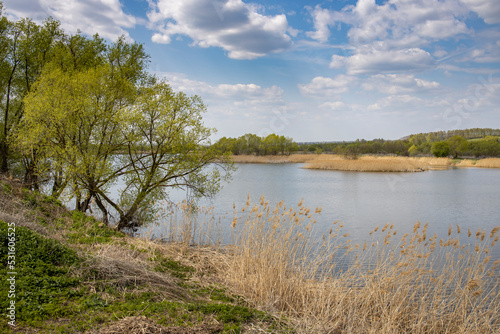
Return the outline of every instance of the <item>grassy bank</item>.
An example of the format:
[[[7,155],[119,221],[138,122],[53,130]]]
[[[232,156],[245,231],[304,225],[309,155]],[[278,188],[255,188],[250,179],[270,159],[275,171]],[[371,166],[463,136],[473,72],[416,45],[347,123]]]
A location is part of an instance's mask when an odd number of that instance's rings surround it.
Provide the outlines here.
[[[237,163],[305,163],[304,168],[310,169],[350,171],[369,172],[416,172],[439,169],[445,169],[451,166],[462,167],[495,168],[500,168],[500,158],[472,159],[453,160],[448,158],[418,157],[373,156],[362,156],[356,159],[348,159],[341,155],[323,154],[318,155],[314,154],[293,154],[288,156],[279,155],[275,156],[236,155],[231,158]]]
[[[500,331],[500,281],[496,267],[500,262],[490,256],[499,238],[500,226],[491,231],[473,231],[450,225],[447,238],[439,239],[434,235],[427,235],[428,226],[417,223],[412,233],[402,236],[389,224],[370,232],[371,242],[355,246],[339,221],[332,223],[330,232],[322,236],[315,235],[315,215],[321,214],[321,207],[311,210],[300,203],[292,208],[281,202],[273,206],[263,197],[254,205],[249,197],[245,208],[234,208],[232,223],[224,228],[232,230],[232,246],[192,245],[190,234],[196,227],[180,213],[169,222],[172,242],[166,244],[123,235],[82,214],[68,212],[50,197],[23,191],[14,182],[0,183],[0,221],[16,223],[16,246],[19,250],[17,283],[18,326],[23,331],[74,333],[220,333],[256,333],[263,332],[286,333],[493,333]],[[0,332],[8,332],[5,301],[1,298]],[[0,223],[0,230],[5,241],[6,223]],[[0,285],[2,296],[6,293],[7,285]],[[4,262],[5,251],[3,247],[0,257]]]
[[[218,275],[222,254],[217,253],[210,247],[192,247],[185,243],[175,243],[165,244],[125,235],[79,212],[69,212],[55,199],[43,195],[22,190],[18,183],[3,179],[0,183],[0,259],[1,263],[0,278],[8,277],[7,262],[9,224],[15,224],[15,252],[16,256],[15,271],[15,299],[7,298],[11,286],[3,278],[0,283],[0,333],[7,333],[192,333],[234,333],[258,331],[286,332],[286,324],[255,308],[241,296],[233,294]],[[16,302],[16,327],[9,326],[8,309],[10,299]]]

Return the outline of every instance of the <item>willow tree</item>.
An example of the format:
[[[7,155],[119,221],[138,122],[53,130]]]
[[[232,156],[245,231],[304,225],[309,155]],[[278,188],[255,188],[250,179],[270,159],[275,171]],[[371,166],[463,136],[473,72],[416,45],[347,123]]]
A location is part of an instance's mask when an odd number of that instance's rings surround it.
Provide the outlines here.
[[[206,111],[206,107],[198,96],[188,96],[181,92],[174,92],[168,84],[160,82],[148,87],[143,87],[137,100],[127,111],[128,115],[124,135],[127,142],[118,164],[124,168],[118,174],[124,175],[125,186],[118,201],[113,201],[102,192],[98,194],[119,213],[118,229],[133,229],[140,225],[151,208],[150,203],[167,197],[169,189],[175,188],[188,189],[197,197],[211,196],[219,192],[221,180],[230,178],[233,167],[228,154],[224,155],[210,143],[210,137],[216,130],[205,126],[201,117]]]
[[[55,68],[47,70],[36,83],[35,88],[25,99],[26,109],[18,141],[26,153],[35,148],[44,155],[36,163],[41,174],[44,168],[61,171],[63,181],[60,188],[76,200],[76,208],[86,212],[94,202],[102,213],[105,222],[115,215],[118,229],[134,229],[148,221],[147,209],[152,207],[149,203],[165,198],[169,188],[190,188],[197,196],[211,196],[219,190],[221,178],[229,177],[232,166],[225,157],[209,145],[209,138],[215,130],[203,126],[202,114],[207,110],[199,97],[176,93],[166,84],[161,82],[143,86],[137,86],[127,78],[116,81],[115,69],[108,64],[84,71],[68,72]],[[126,184],[117,198],[112,198],[108,191],[110,186],[120,178]]]

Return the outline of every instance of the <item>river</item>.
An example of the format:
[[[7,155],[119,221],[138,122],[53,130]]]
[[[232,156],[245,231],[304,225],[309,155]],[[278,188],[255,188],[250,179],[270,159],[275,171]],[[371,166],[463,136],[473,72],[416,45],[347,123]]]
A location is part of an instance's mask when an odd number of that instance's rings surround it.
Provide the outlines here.
[[[500,225],[500,169],[452,168],[445,170],[433,170],[415,173],[387,173],[330,171],[303,169],[301,164],[237,164],[238,169],[230,183],[224,183],[222,189],[214,198],[201,200],[199,206],[213,206],[215,217],[221,216],[222,229],[228,229],[233,218],[233,205],[239,210],[244,207],[249,195],[252,203],[257,203],[262,194],[272,205],[283,200],[286,205],[295,207],[303,199],[303,205],[310,207],[314,211],[316,207],[322,207],[322,212],[313,216],[317,221],[315,228],[318,233],[327,233],[335,221],[344,222],[343,233],[349,233],[353,243],[361,243],[370,238],[369,232],[378,226],[381,228],[388,223],[398,230],[399,235],[412,231],[416,221],[429,224],[427,235],[437,233],[439,237],[446,237],[451,224],[455,234],[457,224],[465,232],[469,227],[474,235],[479,228],[489,233],[495,226]],[[170,195],[171,202],[181,201],[186,195],[177,190]],[[166,225],[159,224],[153,231],[156,236],[167,234]],[[493,258],[500,258],[500,251],[497,246],[496,253],[491,254]]]

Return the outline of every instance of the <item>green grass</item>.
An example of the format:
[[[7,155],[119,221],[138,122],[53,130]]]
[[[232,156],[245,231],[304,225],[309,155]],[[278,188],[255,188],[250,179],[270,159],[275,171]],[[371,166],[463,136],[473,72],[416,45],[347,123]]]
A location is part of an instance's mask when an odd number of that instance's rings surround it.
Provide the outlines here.
[[[106,225],[92,217],[86,215],[76,210],[72,212],[72,222],[71,226],[72,232],[68,233],[68,237],[70,242],[78,244],[107,243],[111,242],[115,238],[123,238],[125,235]]]
[[[15,231],[15,268],[7,268],[8,250],[7,246],[8,224],[0,220],[0,240],[2,240],[2,246],[0,250],[0,261],[2,265],[0,272],[0,277],[7,277],[8,269],[16,272],[15,278],[16,290],[16,316],[18,321],[28,325],[52,318],[66,317],[74,313],[73,309],[65,305],[68,301],[77,300],[85,295],[80,285],[82,279],[71,275],[71,268],[82,265],[82,260],[74,250],[64,246],[58,242],[41,236],[24,227],[17,227]],[[7,296],[9,291],[9,283],[3,278],[0,282],[0,307],[1,317],[5,319],[9,300]]]

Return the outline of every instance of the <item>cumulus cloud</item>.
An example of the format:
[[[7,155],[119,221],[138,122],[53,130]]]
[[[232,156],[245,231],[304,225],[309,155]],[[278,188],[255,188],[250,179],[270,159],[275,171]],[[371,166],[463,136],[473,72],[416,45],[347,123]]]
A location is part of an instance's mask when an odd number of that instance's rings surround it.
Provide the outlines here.
[[[326,102],[319,105],[319,107],[323,109],[327,109],[333,111],[341,110],[347,108],[346,104],[344,102],[340,101],[336,101],[332,102]]]
[[[405,106],[406,109],[409,106],[420,105],[423,100],[419,98],[413,96],[407,95],[392,95],[387,97],[386,97],[379,100],[373,104],[368,106],[368,110],[375,110],[390,109],[396,107],[400,107]]]
[[[375,0],[358,0],[355,5],[348,5],[339,11],[323,9],[318,5],[311,13],[315,30],[306,34],[310,37],[323,43],[328,41],[332,27],[348,27],[347,35],[352,52],[331,56],[330,68],[346,68],[348,74],[352,75],[377,73],[378,72],[387,73],[405,71],[419,71],[429,69],[435,66],[435,60],[424,48],[436,41],[455,37],[461,34],[471,34],[464,21],[466,16],[470,11],[457,0],[443,0],[438,2],[431,0],[410,1],[406,0],[391,0],[378,5]]]
[[[428,81],[417,78],[413,75],[403,74],[379,74],[371,77],[364,82],[362,86],[365,90],[375,90],[382,93],[392,95],[410,93],[428,91],[438,89],[441,85],[437,82],[433,81]]]
[[[4,4],[8,12],[18,17],[29,17],[35,20],[39,21],[50,15],[61,22],[62,28],[66,31],[73,33],[79,30],[90,35],[97,33],[101,36],[113,40],[123,35],[131,41],[130,34],[124,29],[134,27],[137,23],[137,18],[124,12],[121,4],[119,0],[3,0]]]
[[[500,23],[500,2],[497,0],[461,0],[461,2],[468,6],[471,10],[475,12],[482,18],[483,18],[486,23],[491,24],[495,24]]]
[[[211,111],[222,113],[227,113],[231,114],[239,110],[243,113],[247,109],[252,108],[265,110],[283,104],[283,91],[279,86],[263,87],[252,83],[248,84],[222,84],[214,85],[204,82],[190,79],[183,74],[175,73],[157,73],[157,75],[167,80],[174,90],[178,91],[182,91],[188,94],[196,94],[201,96],[209,105],[214,107]]]
[[[357,80],[353,77],[345,75],[339,75],[333,78],[321,77],[316,77],[312,79],[310,83],[306,84],[299,84],[298,87],[302,95],[312,97],[317,97],[321,98],[325,97],[329,97],[340,94],[345,93],[349,91],[349,86]]]
[[[227,51],[230,58],[239,59],[254,59],[270,53],[283,51],[289,48],[292,43],[288,32],[293,32],[288,25],[287,19],[284,14],[273,16],[266,16],[257,12],[257,8],[238,0],[160,0],[150,1],[151,9],[148,15],[151,27],[157,31],[151,39],[156,43],[170,43],[173,36],[180,35],[190,36],[195,45],[202,47],[219,47]]]
[[[368,50],[364,50],[361,52],[349,57],[344,57],[343,61],[347,69],[347,74],[363,74],[386,73],[390,73],[406,71],[421,71],[429,69],[435,66],[435,60],[427,51],[417,48],[410,48],[412,49],[394,50],[387,51],[374,49]]]
[[[446,0],[437,2],[433,0],[410,1],[406,0],[392,0],[378,6],[374,0],[359,0],[356,5],[348,5],[340,11],[332,11],[323,9],[318,5],[312,13],[311,13],[316,31],[307,33],[312,38],[325,43],[330,35],[330,27],[334,26],[339,23],[350,25],[348,35],[352,44],[365,44],[382,40],[388,40],[400,45],[405,43],[406,47],[425,44],[430,41],[449,37],[468,32],[466,25],[461,19],[469,12],[455,0]],[[467,1],[477,1],[475,0],[463,0]]]

